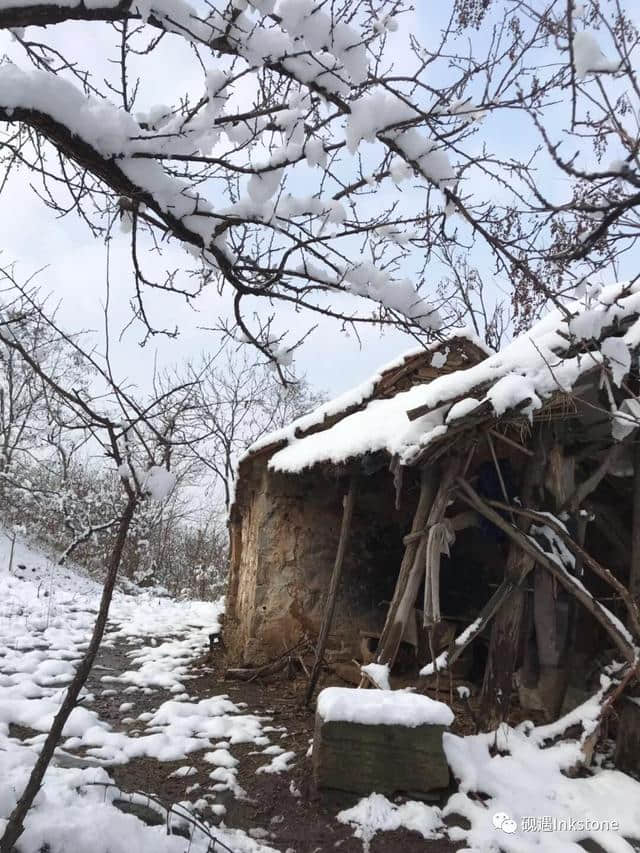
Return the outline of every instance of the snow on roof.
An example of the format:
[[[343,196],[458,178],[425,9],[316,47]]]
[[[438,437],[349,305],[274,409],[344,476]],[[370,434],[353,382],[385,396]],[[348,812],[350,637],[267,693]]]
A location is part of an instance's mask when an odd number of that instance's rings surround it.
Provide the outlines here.
[[[390,366],[379,372],[367,382],[253,446],[250,452],[273,441],[286,443],[269,461],[270,469],[293,473],[319,463],[340,463],[363,454],[384,450],[409,465],[430,444],[447,433],[450,427],[481,407],[497,418],[516,408],[529,417],[557,392],[570,392],[583,375],[604,364],[609,368],[615,384],[619,385],[630,368],[631,352],[640,346],[640,282],[614,284],[590,294],[588,306],[572,307],[569,313],[554,310],[498,353],[470,367],[445,374],[384,399],[371,399],[376,381]],[[300,437],[300,430],[320,423],[328,416],[363,400],[367,405],[347,415],[327,429]],[[407,413],[417,409],[419,414],[410,420]]]
[[[459,329],[445,341],[440,341],[410,350],[382,366],[364,382],[328,401],[284,427],[264,435],[248,448],[245,458],[273,445],[297,441],[298,437],[342,415],[351,413],[355,409],[373,400],[383,380],[393,378],[393,374],[421,356],[434,368],[440,369],[446,364],[450,349],[455,342],[466,342],[482,353],[489,353],[484,344],[468,329]]]

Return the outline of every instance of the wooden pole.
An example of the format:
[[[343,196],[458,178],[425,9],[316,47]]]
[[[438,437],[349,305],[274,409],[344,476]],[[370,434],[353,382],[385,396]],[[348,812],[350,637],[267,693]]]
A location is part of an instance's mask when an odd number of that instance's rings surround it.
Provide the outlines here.
[[[492,731],[506,717],[511,697],[513,677],[517,661],[525,602],[525,593],[521,586],[521,581],[533,568],[535,560],[515,543],[511,541],[504,572],[504,578],[511,590],[495,614],[491,632],[488,655],[481,696],[480,725],[483,730]],[[539,480],[544,463],[542,446],[539,445],[534,456],[530,457],[526,465],[522,484],[521,497],[524,504],[530,503],[536,484]],[[530,523],[521,521],[521,526],[527,529]]]
[[[341,576],[352,519],[355,496],[355,476],[351,478],[348,491],[343,500],[343,513],[339,541],[328,593],[317,643],[314,663],[305,695],[304,704],[309,705],[311,701],[323,663],[326,645],[334,613],[338,587]]]
[[[414,521],[414,527],[421,522],[424,527],[424,536],[420,540],[407,545],[400,572],[381,638],[376,658],[377,662],[391,667],[395,660],[409,616],[415,605],[420,585],[424,576],[427,539],[429,528],[444,517],[448,504],[451,489],[461,468],[461,458],[455,457],[450,460],[442,473],[435,497],[431,501],[432,483],[435,472],[424,473],[419,504]],[[425,525],[424,518],[428,511]]]
[[[409,536],[401,564],[396,585],[379,642],[376,660],[383,663],[387,662],[388,654],[382,654],[382,650],[390,650],[395,641],[390,639],[396,622],[396,615],[406,587],[420,544],[424,537],[424,530],[428,514],[433,501],[435,486],[435,473],[433,469],[422,468],[421,475],[420,493]]]
[[[629,581],[629,590],[636,605],[640,605],[640,439],[637,435],[633,447],[633,465],[634,469],[633,490],[633,510],[631,540],[631,561]]]
[[[584,547],[570,537],[565,528],[552,516],[521,507],[511,507],[514,513],[528,518],[532,521],[548,526],[552,530],[564,541],[568,548],[576,556],[576,563],[580,560],[600,578],[613,588],[625,605],[627,612],[628,624],[635,637],[640,639],[640,611],[627,588],[612,572],[589,554]],[[487,500],[486,503],[493,508],[505,509],[505,505],[498,501],[491,501]]]
[[[514,581],[504,579],[480,612],[474,622],[462,631],[451,643],[448,649],[443,652],[437,659],[432,655],[432,662],[420,673],[427,676],[447,669],[451,672],[452,667],[471,642],[478,637],[514,589]],[[520,579],[524,580],[526,574]]]

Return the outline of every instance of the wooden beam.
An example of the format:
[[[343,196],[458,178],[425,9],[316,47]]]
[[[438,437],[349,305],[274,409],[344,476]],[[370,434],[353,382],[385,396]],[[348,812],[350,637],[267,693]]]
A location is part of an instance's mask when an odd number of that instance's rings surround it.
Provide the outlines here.
[[[470,509],[469,511],[462,512],[448,520],[454,532],[458,532],[467,528],[479,526],[479,515]],[[403,544],[407,545],[413,542],[418,541],[427,535],[428,531],[426,528],[415,533],[409,533],[403,539]]]
[[[492,438],[489,430],[486,434],[487,443],[489,447],[495,470],[498,478],[505,503],[509,503],[509,498],[502,472],[497,456]],[[512,520],[513,520],[513,516],[510,512]]]
[[[585,480],[578,486],[562,508],[569,512],[573,512],[577,511],[588,496],[593,493],[607,474],[621,453],[622,443],[617,443],[610,448],[598,468]]]
[[[510,507],[514,513],[549,527],[560,536],[576,557],[581,559],[584,565],[588,566],[594,573],[612,587],[624,603],[627,609],[629,626],[639,640],[640,638],[640,608],[627,587],[607,568],[589,554],[582,545],[577,542],[570,536],[565,528],[551,516],[545,513],[541,513],[521,507]],[[505,505],[499,501],[486,501],[490,506],[500,509],[504,509]]]
[[[432,668],[432,673],[421,671],[422,675],[429,675],[438,671],[450,669],[468,646],[484,629],[517,585],[513,580],[505,578],[485,605],[475,621],[456,637],[447,651],[443,653],[431,664],[426,666]],[[522,583],[529,571],[524,571],[518,583]]]
[[[323,663],[325,650],[335,608],[336,598],[349,536],[355,498],[355,477],[351,476],[348,492],[343,500],[343,511],[340,535],[328,593],[316,648],[315,660],[305,695],[304,703],[308,706],[312,698]]]
[[[616,618],[609,610],[590,594],[582,584],[557,563],[531,538],[505,520],[502,516],[485,502],[466,481],[458,479],[461,491],[460,496],[466,502],[503,531],[536,563],[551,573],[565,589],[571,593],[596,619],[603,627],[625,659],[634,664],[634,669],[637,668],[635,646],[629,640]]]
[[[489,433],[493,436],[522,453],[530,457],[534,455],[533,451],[512,439],[495,429],[490,429]]]
[[[406,413],[409,420],[413,421],[431,412],[438,407],[431,404],[424,404],[407,411]],[[476,417],[479,415],[489,415],[494,409],[489,401],[483,401],[466,416],[468,418]],[[465,397],[460,397],[449,401],[451,404],[450,409],[454,404]]]

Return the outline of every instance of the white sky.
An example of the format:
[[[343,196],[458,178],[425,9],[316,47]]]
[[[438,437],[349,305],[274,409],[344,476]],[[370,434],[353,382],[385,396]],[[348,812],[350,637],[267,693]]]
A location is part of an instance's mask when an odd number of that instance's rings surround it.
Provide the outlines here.
[[[12,183],[2,202],[3,220],[0,263],[17,263],[16,274],[22,280],[44,267],[38,279],[43,293],[50,293],[52,303],[60,302],[58,318],[71,332],[81,328],[101,330],[103,325],[102,307],[106,296],[106,249],[104,243],[93,238],[84,224],[74,215],[58,220],[28,187],[29,176],[25,170]],[[228,311],[229,294],[218,295],[212,285],[199,297],[193,310],[180,298],[166,294],[146,293],[146,307],[157,324],[181,330],[176,341],[157,337],[142,350],[138,344],[144,332],[136,325],[118,341],[119,333],[130,318],[129,300],[133,290],[127,235],[118,233],[111,245],[110,267],[112,352],[116,373],[143,386],[148,383],[155,362],[171,365],[210,349],[217,349],[218,339],[202,327],[215,325]],[[321,320],[319,327],[297,352],[296,369],[318,387],[334,394],[362,381],[382,363],[415,346],[414,340],[398,332],[360,327],[361,342],[343,332],[336,322]],[[202,75],[183,41],[170,39],[152,78],[144,78],[140,101],[142,107],[175,102],[183,91],[199,91]],[[107,58],[117,56],[116,33],[105,25],[68,24],[47,30],[48,39],[53,34],[62,48],[68,47],[79,62],[93,68],[98,80],[102,74],[114,73]],[[437,38],[443,12],[450,8],[419,0],[414,16],[401,18],[402,39],[409,30],[420,39]],[[313,318],[278,309],[278,329],[289,329],[294,339],[306,330]],[[518,154],[518,129],[513,127],[503,134],[491,129],[501,153]],[[169,248],[162,260],[166,269],[189,265],[191,258],[178,248]],[[0,51],[13,49],[1,36]],[[441,273],[434,271],[434,285]],[[399,52],[398,63],[402,65],[404,58]]]
[[[59,220],[28,187],[29,173],[23,169],[13,180],[2,201],[3,219],[0,264],[16,263],[15,274],[21,282],[41,268],[37,278],[43,294],[50,294],[50,304],[59,304],[57,319],[70,331],[89,329],[103,331],[103,309],[106,293],[106,248],[103,242],[92,237],[87,228],[74,214]],[[229,294],[218,295],[213,286],[206,289],[191,308],[182,299],[168,294],[147,293],[145,305],[158,325],[179,328],[179,337],[172,341],[158,335],[143,348],[138,345],[144,333],[140,325],[130,328],[121,340],[117,340],[131,316],[128,301],[133,293],[128,236],[118,232],[110,248],[110,302],[111,350],[116,373],[144,386],[148,383],[155,363],[171,365],[207,350],[217,350],[219,339],[202,328],[216,325],[219,316],[228,314]],[[313,385],[334,394],[362,381],[382,363],[417,345],[413,339],[397,331],[360,327],[360,339],[333,322],[318,317],[319,327],[296,353],[295,372],[306,375]],[[183,92],[200,90],[202,76],[183,41],[174,38],[163,62],[156,63],[157,73],[143,81],[139,103],[145,107],[160,103],[174,103]],[[56,44],[67,46],[80,63],[92,68],[97,78],[109,72],[108,57],[117,55],[117,35],[109,26],[69,23],[55,27]],[[278,328],[290,330],[289,344],[317,320],[278,308]],[[168,249],[162,261],[167,269],[192,265],[192,258],[177,247]],[[16,48],[0,34],[0,50],[12,55]],[[24,67],[24,55],[14,53]],[[409,18],[403,18],[403,28],[409,26]],[[47,29],[49,41],[54,28]]]

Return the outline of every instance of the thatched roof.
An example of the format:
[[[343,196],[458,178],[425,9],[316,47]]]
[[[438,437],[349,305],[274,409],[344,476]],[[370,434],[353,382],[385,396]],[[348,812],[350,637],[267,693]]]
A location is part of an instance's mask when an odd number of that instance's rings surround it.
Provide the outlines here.
[[[413,350],[385,365],[366,381],[322,405],[283,428],[265,435],[251,446],[241,461],[240,466],[258,456],[275,455],[289,447],[296,447],[301,443],[321,434],[330,434],[332,442],[340,429],[340,424],[362,415],[382,403],[391,401],[417,385],[423,386],[440,377],[478,363],[487,357],[488,352],[484,346],[470,334],[460,333],[443,342]],[[355,443],[348,448],[348,456],[359,456],[365,453],[384,449],[384,445],[371,433],[361,435],[360,448]],[[332,461],[328,458],[317,461]]]
[[[361,456],[384,451],[403,465],[413,465],[430,455],[438,455],[464,432],[509,419],[533,419],[565,399],[577,397],[597,375],[599,383],[605,373],[618,398],[629,396],[612,416],[612,439],[620,438],[639,423],[634,396],[624,391],[624,377],[629,373],[632,356],[640,345],[640,283],[611,285],[590,298],[588,306],[573,306],[567,311],[554,310],[498,353],[490,356],[474,337],[462,334],[427,348],[413,351],[381,369],[365,383],[327,403],[283,429],[265,436],[250,448],[240,464],[240,481],[247,464],[258,457],[268,458],[269,469],[293,474],[319,464],[339,465]]]

